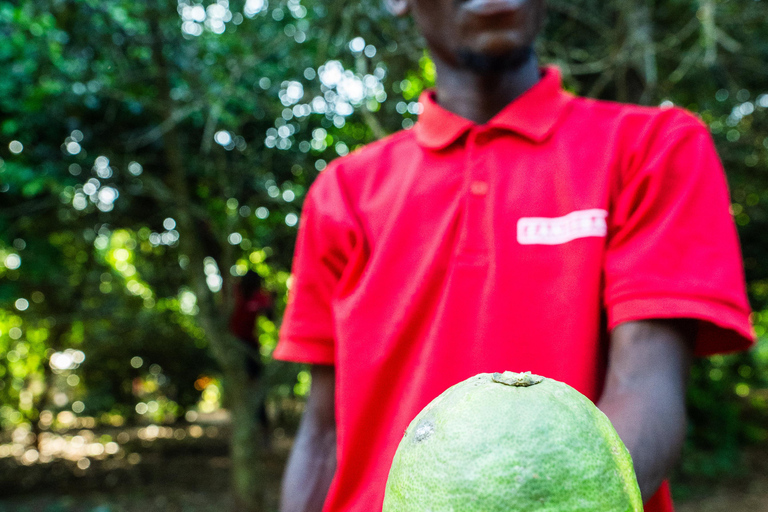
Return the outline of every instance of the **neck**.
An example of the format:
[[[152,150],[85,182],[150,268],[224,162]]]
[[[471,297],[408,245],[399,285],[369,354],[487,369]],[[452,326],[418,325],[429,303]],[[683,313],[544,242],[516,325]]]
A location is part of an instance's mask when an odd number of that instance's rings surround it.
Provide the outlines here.
[[[497,114],[510,103],[537,83],[541,79],[536,55],[532,54],[530,58],[522,65],[513,69],[503,70],[496,72],[481,72],[451,65],[437,56],[433,56],[437,73],[437,101],[444,108],[460,116],[479,124],[484,124]]]

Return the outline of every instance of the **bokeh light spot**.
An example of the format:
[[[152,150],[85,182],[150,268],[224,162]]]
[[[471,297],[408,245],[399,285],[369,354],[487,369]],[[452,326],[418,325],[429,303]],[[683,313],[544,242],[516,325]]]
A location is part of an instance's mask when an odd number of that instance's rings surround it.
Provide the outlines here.
[[[21,264],[21,259],[16,253],[11,253],[4,259],[4,264],[7,269],[14,270],[19,268]]]
[[[21,153],[23,151],[24,147],[22,143],[16,140],[14,140],[9,143],[9,149],[12,153],[17,154]]]

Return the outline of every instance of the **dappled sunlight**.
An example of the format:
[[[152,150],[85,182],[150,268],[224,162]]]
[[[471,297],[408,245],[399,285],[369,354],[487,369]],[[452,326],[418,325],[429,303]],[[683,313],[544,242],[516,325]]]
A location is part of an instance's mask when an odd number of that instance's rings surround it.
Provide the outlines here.
[[[253,484],[243,503],[262,492],[275,510],[280,473],[311,388],[310,368],[273,360],[290,288],[296,283],[291,271],[296,236],[308,218],[301,210],[315,179],[346,179],[350,169],[339,158],[366,159],[365,145],[417,125],[423,91],[436,86],[437,69],[408,17],[394,18],[377,2],[338,2],[314,0],[177,0],[169,2],[106,1],[8,2],[0,4],[1,65],[0,148],[0,471],[0,510],[115,512],[162,510],[219,511],[234,504],[229,489],[232,474]],[[737,472],[742,446],[768,442],[768,238],[768,94],[759,64],[765,62],[767,3],[743,0],[649,3],[652,45],[638,45],[621,1],[595,6],[583,0],[551,3],[545,34],[537,46],[542,62],[559,65],[568,92],[611,100],[636,101],[672,112],[677,108],[691,109],[713,134],[730,180],[730,209],[741,239],[758,344],[752,352],[696,360],[691,377],[689,442],[681,474],[704,481]],[[240,300],[250,325],[236,334],[230,323]],[[348,242],[376,254],[369,225],[360,225],[366,236]],[[389,157],[420,161],[421,148],[403,143],[405,150]],[[259,454],[249,467],[236,459],[246,452]],[[606,136],[587,126],[583,132],[594,139]],[[238,439],[238,452],[228,452],[230,439]],[[350,188],[344,194],[377,194]],[[254,468],[267,470],[263,483]]]
[[[88,469],[94,461],[117,460],[134,466],[141,461],[140,446],[160,440],[182,441],[186,439],[217,438],[222,434],[221,423],[225,425],[228,420],[226,415],[218,417],[209,415],[215,424],[206,423],[177,426],[167,426],[151,424],[143,427],[126,428],[116,432],[112,428],[108,434],[91,429],[95,426],[91,422],[89,428],[82,428],[72,433],[71,429],[82,427],[90,422],[57,422],[62,426],[55,432],[44,431],[36,435],[27,427],[18,427],[12,431],[9,442],[0,443],[0,458],[13,458],[18,464],[26,466],[38,464],[44,465],[59,460],[75,463],[76,467],[82,470]],[[136,442],[145,443],[136,446]]]

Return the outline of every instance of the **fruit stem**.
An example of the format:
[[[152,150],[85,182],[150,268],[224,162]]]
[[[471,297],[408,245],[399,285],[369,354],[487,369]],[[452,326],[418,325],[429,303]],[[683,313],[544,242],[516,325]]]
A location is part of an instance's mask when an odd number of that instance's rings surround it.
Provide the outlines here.
[[[509,371],[505,371],[504,373],[494,373],[491,379],[495,382],[511,386],[520,387],[528,387],[539,383],[543,381],[544,377],[533,374],[530,371],[522,373],[517,373]]]

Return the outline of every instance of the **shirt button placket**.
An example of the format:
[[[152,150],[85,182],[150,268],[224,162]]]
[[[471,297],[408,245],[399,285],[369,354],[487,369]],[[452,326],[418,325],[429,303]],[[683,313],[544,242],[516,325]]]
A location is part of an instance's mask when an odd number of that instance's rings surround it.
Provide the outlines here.
[[[489,241],[489,231],[491,207],[490,172],[487,165],[487,159],[483,157],[482,142],[485,136],[484,132],[472,130],[467,138],[465,168],[465,215],[460,252],[463,260],[467,263],[486,264],[490,252]]]

